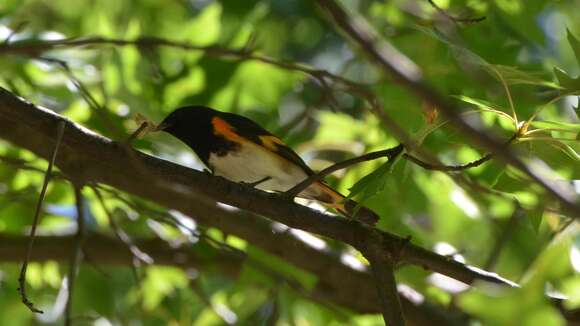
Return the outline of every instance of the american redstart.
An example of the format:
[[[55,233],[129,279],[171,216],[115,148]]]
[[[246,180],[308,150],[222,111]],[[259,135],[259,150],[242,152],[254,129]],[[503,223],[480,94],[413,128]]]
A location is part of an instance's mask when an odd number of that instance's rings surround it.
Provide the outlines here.
[[[285,192],[308,177],[315,174],[298,155],[281,140],[248,118],[238,115],[219,111],[203,106],[188,106],[177,109],[168,115],[156,129],[169,133],[188,145],[215,175],[224,177],[235,182],[254,184],[258,189],[270,191]],[[340,194],[321,181],[316,181],[298,195],[299,197],[320,202],[326,206],[330,207],[349,217],[354,217],[367,224],[374,224],[379,220],[377,214]]]

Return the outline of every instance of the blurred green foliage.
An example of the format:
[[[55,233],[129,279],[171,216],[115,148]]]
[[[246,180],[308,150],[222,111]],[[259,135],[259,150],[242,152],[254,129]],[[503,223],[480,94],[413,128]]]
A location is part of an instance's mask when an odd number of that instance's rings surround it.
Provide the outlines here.
[[[305,74],[258,61],[172,47],[100,45],[61,48],[41,54],[43,58],[61,59],[105,109],[114,128],[87,104],[61,65],[40,58],[40,53],[0,54],[0,84],[31,101],[49,108],[105,136],[116,138],[137,128],[131,117],[137,112],[157,122],[178,105],[202,104],[248,116],[281,136],[316,169],[354,155],[397,145],[397,140],[368,109],[364,99],[337,86],[330,91]],[[470,264],[485,267],[523,285],[521,289],[479,287],[455,291],[418,268],[406,267],[397,273],[398,280],[423,294],[431,302],[462,309],[486,325],[564,325],[564,318],[542,295],[548,289],[571,298],[564,307],[572,309],[580,307],[580,255],[577,227],[540,189],[515,169],[495,161],[458,173],[433,172],[399,159],[392,167],[379,160],[358,165],[327,179],[345,194],[351,189],[382,217],[378,227],[406,237],[431,250],[446,244]],[[442,0],[434,2],[453,17],[487,17],[475,24],[454,24],[425,0],[375,1],[343,1],[345,6],[360,13],[385,37],[420,66],[426,79],[444,94],[455,97],[469,119],[506,139],[522,128],[513,146],[529,164],[539,157],[555,172],[553,179],[580,188],[580,113],[575,95],[580,95],[580,1],[468,0]],[[304,63],[368,85],[395,122],[447,165],[472,161],[484,154],[442,119],[434,109],[393,82],[342,37],[310,1],[114,0],[4,0],[0,5],[0,38],[12,44],[93,36],[132,40],[142,37],[154,37],[196,45],[236,49],[247,47],[276,60]],[[382,323],[380,316],[359,316],[346,310],[310,301],[300,292],[247,263],[237,280],[218,273],[195,273],[174,267],[141,266],[135,279],[131,268],[102,266],[89,263],[82,266],[76,284],[73,314],[79,324],[160,325],[220,325],[228,322],[251,325],[376,325]],[[0,141],[0,233],[25,235],[31,222],[46,163],[29,152]],[[63,320],[59,297],[67,267],[52,261],[31,264],[28,275],[29,296],[48,314],[34,317],[21,302],[16,291],[19,264],[0,262],[0,325],[59,324]],[[134,238],[162,237],[168,241],[190,241],[193,248],[199,247],[183,229],[163,221],[151,222],[162,208],[126,195],[107,192],[104,199],[122,229]],[[317,276],[300,270],[239,239],[206,229],[208,237],[224,242],[310,290],[318,281]],[[134,143],[141,150],[197,168],[202,167],[182,145],[164,135],[153,135]],[[47,210],[40,225],[40,232],[57,235],[70,233],[75,224],[74,216]],[[74,197],[68,183],[56,177],[50,186],[45,203],[74,208]],[[91,210],[91,232],[113,235],[107,217],[92,191],[84,191]],[[516,200],[522,205],[522,212],[512,224]],[[505,239],[498,252],[493,252],[499,239]],[[492,255],[496,263],[486,267]]]

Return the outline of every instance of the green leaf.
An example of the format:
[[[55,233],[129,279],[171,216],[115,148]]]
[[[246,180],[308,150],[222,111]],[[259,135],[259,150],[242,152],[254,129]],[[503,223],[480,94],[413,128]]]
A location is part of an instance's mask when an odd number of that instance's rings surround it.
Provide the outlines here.
[[[390,174],[392,166],[395,160],[389,160],[383,164],[373,172],[367,175],[360,180],[349,189],[350,191],[348,198],[359,197],[359,205],[363,203],[374,196],[385,188],[387,180],[387,175]]]
[[[475,105],[481,110],[491,112],[508,119],[513,122],[513,118],[504,111],[508,110],[494,103],[489,102],[484,100],[471,97],[463,95],[453,96],[455,98],[464,102]]]
[[[555,141],[550,144],[553,146],[565,154],[565,155],[574,160],[580,162],[580,155],[570,146],[560,141]]]
[[[516,67],[503,65],[492,65],[503,77],[507,83],[515,85],[520,84],[549,87],[554,88],[560,88],[558,84],[554,83],[553,81],[549,81],[542,78],[540,74],[523,71]]]
[[[580,79],[578,78],[573,78],[569,76],[566,72],[561,69],[557,67],[554,67],[554,73],[556,76],[558,80],[561,87],[565,89],[568,93],[573,93],[579,91],[580,91]]]
[[[530,210],[528,213],[527,219],[535,232],[538,233],[543,217],[544,209],[543,205],[533,210]]]
[[[580,77],[573,78],[567,73],[563,70],[557,67],[554,67],[554,72],[561,86],[569,93],[576,93],[580,92]],[[575,55],[578,66],[580,66],[580,41],[574,37],[574,35],[567,29],[567,39]]]
[[[561,122],[557,121],[533,121],[532,120],[531,125],[538,128],[555,128],[568,129],[572,131],[580,131],[580,124],[570,123]]]
[[[567,30],[567,39],[573,50],[578,66],[580,66],[580,41],[577,39],[575,37],[568,28]]]

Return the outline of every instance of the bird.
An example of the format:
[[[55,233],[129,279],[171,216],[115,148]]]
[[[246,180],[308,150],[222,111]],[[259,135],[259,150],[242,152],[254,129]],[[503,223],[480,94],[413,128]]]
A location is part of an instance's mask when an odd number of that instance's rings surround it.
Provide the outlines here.
[[[300,156],[279,138],[248,118],[232,113],[219,111],[209,107],[200,105],[179,107],[167,115],[155,129],[168,133],[178,139],[192,149],[213,175],[220,176],[235,182],[250,184],[260,190],[276,192],[285,192],[315,173]],[[298,197],[319,202],[324,206],[334,209],[344,216],[356,219],[368,225],[375,225],[379,218],[376,213],[339,193],[323,181],[315,181],[299,194]]]

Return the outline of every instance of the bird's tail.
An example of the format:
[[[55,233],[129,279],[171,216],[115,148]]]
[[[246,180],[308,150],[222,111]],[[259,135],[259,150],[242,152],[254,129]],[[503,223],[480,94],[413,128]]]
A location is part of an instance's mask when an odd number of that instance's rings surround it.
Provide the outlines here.
[[[355,201],[347,198],[322,182],[315,182],[298,196],[319,201],[331,207],[348,217],[357,219],[366,224],[374,225],[379,221],[379,216],[374,212],[368,208],[360,205]]]

